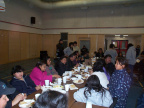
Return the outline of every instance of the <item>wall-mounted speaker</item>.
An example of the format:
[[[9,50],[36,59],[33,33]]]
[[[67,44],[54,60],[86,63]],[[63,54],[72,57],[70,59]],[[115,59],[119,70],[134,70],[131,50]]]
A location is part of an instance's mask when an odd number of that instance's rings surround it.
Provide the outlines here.
[[[31,17],[30,22],[31,24],[35,24],[36,18],[35,17]]]

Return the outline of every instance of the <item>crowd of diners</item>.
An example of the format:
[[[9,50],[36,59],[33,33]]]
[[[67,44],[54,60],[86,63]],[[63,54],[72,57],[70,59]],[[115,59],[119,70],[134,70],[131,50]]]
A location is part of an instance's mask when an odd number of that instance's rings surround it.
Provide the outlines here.
[[[124,108],[126,107],[128,92],[133,80],[133,67],[136,62],[136,50],[132,44],[128,44],[128,49],[125,57],[123,57],[122,53],[117,54],[117,53],[113,44],[110,44],[109,49],[103,52],[102,48],[99,48],[98,52],[94,52],[95,56],[97,59],[93,66],[93,68],[90,72],[90,76],[87,80],[85,86],[74,93],[73,96],[76,101],[85,103],[88,101],[95,105],[114,108]],[[0,108],[10,108],[18,103],[22,100],[26,99],[28,95],[32,93],[41,89],[41,86],[45,85],[45,80],[52,82],[57,78],[61,78],[65,71],[71,71],[75,67],[79,66],[79,64],[85,62],[86,59],[90,59],[88,50],[85,45],[81,50],[77,45],[77,42],[70,42],[68,47],[64,49],[63,40],[60,40],[56,47],[57,49],[57,56],[59,59],[55,64],[55,66],[51,64],[51,58],[47,57],[42,60],[38,62],[29,75],[25,75],[23,67],[19,65],[14,66],[11,71],[12,78],[10,82],[5,81],[0,78]],[[55,91],[49,91],[45,92],[38,98],[33,107],[34,108],[67,108],[68,99],[66,95]]]

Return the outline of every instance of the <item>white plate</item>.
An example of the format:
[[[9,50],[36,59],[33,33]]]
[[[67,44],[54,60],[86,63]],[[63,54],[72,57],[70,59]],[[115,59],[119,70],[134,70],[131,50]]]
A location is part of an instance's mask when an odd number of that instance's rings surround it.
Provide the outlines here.
[[[53,88],[56,89],[60,89],[61,90],[65,88],[61,85],[55,84],[57,85],[53,85]]]
[[[70,90],[72,90],[79,89],[73,84],[69,84],[70,86]]]
[[[77,78],[75,77],[70,78],[73,80],[77,80]]]
[[[77,80],[72,81],[77,84],[81,84],[85,81],[81,79],[77,79]],[[79,82],[77,81],[81,80],[81,82]]]
[[[19,105],[19,107],[23,108],[27,108],[32,107],[33,104],[31,104],[35,102],[35,100],[33,99],[25,99],[25,100],[20,102]]]

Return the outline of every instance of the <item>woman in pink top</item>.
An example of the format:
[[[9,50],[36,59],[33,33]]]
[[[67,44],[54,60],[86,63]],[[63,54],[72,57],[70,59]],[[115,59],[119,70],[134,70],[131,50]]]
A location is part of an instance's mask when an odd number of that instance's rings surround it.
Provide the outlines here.
[[[42,62],[38,62],[36,65],[36,66],[32,71],[30,75],[30,77],[34,82],[36,85],[41,85],[41,86],[45,85],[45,80],[50,80],[48,81],[52,82],[52,77],[54,77],[58,78],[60,76],[56,75],[47,75],[46,69],[46,65],[45,62],[41,61]]]

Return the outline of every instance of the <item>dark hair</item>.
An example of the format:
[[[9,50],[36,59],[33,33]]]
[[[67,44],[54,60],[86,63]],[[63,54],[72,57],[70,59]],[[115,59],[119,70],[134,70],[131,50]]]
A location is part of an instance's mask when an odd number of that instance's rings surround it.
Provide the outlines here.
[[[75,41],[72,43],[77,44],[77,42]]]
[[[23,69],[20,65],[17,65],[13,67],[11,72],[11,76],[12,75],[19,72],[23,72],[24,71],[24,67]]]
[[[109,47],[110,48],[114,48],[115,47],[114,44],[110,44]]]
[[[127,47],[127,49],[128,49],[134,45],[131,43],[129,43]]]
[[[72,54],[77,55],[78,51],[76,51]]]
[[[69,44],[69,48],[72,44],[73,46],[73,42],[70,42]]]
[[[124,65],[125,65],[125,68],[129,74],[130,72],[130,70],[128,66],[128,60],[124,57],[119,57],[115,60],[118,61],[121,66]]]
[[[64,40],[62,39],[60,39],[59,42]]]
[[[113,58],[112,57],[110,54],[108,54],[104,56],[104,60],[105,59],[109,57]]]
[[[100,51],[100,49],[103,53],[103,49],[101,48],[100,47],[98,51]]]
[[[69,55],[69,58],[75,56],[75,53],[74,55],[73,53]]]
[[[105,64],[105,68],[107,73],[111,76],[112,76],[112,75],[115,70],[115,65],[112,63],[107,63],[109,64]]]
[[[122,52],[119,52],[118,55],[118,57],[123,57],[123,56]],[[120,56],[121,53],[122,56]]]
[[[62,60],[64,58],[68,59],[67,58],[66,56],[62,56],[61,58],[60,56],[60,60]]]
[[[49,58],[50,60],[50,56],[47,56],[44,61],[47,66],[48,66],[47,61]]]
[[[37,100],[33,106],[33,108],[67,108],[67,106],[68,100],[66,95],[56,91],[48,90],[50,91],[47,91],[43,93],[39,96]]]
[[[101,92],[102,94],[102,98],[105,93],[105,91],[106,89],[102,87],[102,84],[101,86],[100,81],[97,75],[91,75],[87,80],[86,84],[85,85],[86,89],[85,87],[84,94],[84,95],[87,99],[88,92],[91,96],[91,90],[95,90],[97,92]]]
[[[103,68],[104,66],[104,60],[100,59],[99,59],[94,63],[93,68],[94,73],[96,71],[104,72]]]
[[[44,62],[46,61],[41,60],[43,61],[39,61],[36,65],[36,67],[40,69],[39,65],[40,66],[41,66],[47,63]]]

